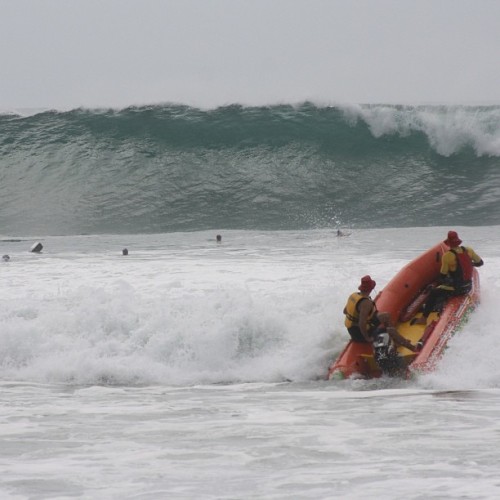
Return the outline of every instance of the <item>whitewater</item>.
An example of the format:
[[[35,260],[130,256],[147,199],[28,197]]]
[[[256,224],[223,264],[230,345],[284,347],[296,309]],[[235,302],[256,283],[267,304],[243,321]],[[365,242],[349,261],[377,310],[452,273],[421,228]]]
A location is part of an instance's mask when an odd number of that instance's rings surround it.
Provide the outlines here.
[[[500,297],[499,108],[364,106],[327,109],[308,104],[262,108],[227,107],[209,111],[171,105],[115,110],[81,110],[0,116],[0,257],[0,303],[0,498],[160,499],[335,499],[491,499],[499,497],[500,371],[497,352],[497,310]],[[363,275],[371,274],[379,292],[403,265],[444,238],[451,228],[485,260],[480,270],[481,304],[451,341],[436,371],[405,381],[396,379],[325,381],[326,369],[348,340],[341,309]],[[37,241],[43,244],[42,254],[29,252]],[[337,228],[349,235],[338,238]]]
[[[355,498],[494,498],[500,491],[497,472],[500,395],[500,369],[494,347],[497,343],[496,311],[500,293],[500,245],[498,227],[456,228],[466,243],[474,247],[486,262],[481,270],[482,302],[463,330],[454,337],[437,372],[409,381],[324,381],[327,367],[348,339],[341,315],[346,296],[357,286],[360,276],[370,272],[381,288],[404,263],[445,236],[447,228],[425,228],[353,230],[349,237],[337,237],[334,230],[278,231],[219,231],[223,243],[217,244],[214,231],[139,235],[54,236],[42,238],[43,253],[29,253],[33,238],[3,239],[1,247],[11,258],[2,264],[0,352],[1,488],[2,498]]]

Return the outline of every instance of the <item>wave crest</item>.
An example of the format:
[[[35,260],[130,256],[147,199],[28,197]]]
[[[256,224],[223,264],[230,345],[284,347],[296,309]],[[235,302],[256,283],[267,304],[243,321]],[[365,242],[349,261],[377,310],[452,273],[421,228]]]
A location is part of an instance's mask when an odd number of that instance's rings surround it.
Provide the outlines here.
[[[345,225],[360,227],[423,226],[437,223],[445,213],[449,224],[495,224],[500,214],[496,201],[500,190],[497,159],[500,154],[500,107],[411,107],[382,105],[323,107],[307,103],[295,106],[246,107],[235,105],[205,111],[180,105],[133,107],[120,110],[75,110],[67,112],[50,111],[26,117],[0,115],[0,222],[3,234],[70,234],[116,232],[157,232],[219,228],[250,229],[299,229]]]

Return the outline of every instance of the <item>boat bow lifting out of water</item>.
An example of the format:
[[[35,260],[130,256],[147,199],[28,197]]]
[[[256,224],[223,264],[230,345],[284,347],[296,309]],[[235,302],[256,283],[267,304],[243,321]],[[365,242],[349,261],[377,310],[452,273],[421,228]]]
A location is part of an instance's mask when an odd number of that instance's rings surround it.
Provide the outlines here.
[[[450,249],[445,243],[439,243],[403,267],[399,272],[375,298],[378,311],[389,313],[399,333],[415,345],[420,341],[421,349],[415,353],[402,346],[397,347],[400,365],[404,368],[398,373],[407,379],[415,373],[432,371],[441,357],[450,338],[466,320],[479,301],[479,276],[477,270],[473,268],[472,288],[469,294],[451,297],[443,306],[440,313],[434,311],[428,316],[427,325],[411,324],[413,318],[421,316],[421,308],[427,295],[428,287],[436,282],[440,274],[441,256]],[[374,378],[382,376],[382,372],[374,357],[374,349],[372,344],[356,342],[350,340],[338,357],[331,365],[328,372],[328,379],[359,378]]]

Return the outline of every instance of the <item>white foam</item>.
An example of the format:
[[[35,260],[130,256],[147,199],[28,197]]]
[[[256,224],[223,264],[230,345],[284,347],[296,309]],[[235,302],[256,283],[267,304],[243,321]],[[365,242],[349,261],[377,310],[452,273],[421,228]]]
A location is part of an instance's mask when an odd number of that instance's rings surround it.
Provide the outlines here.
[[[44,253],[36,256],[25,251],[11,252],[12,260],[4,267],[0,292],[0,375],[2,379],[83,384],[188,384],[247,381],[270,382],[284,380],[304,381],[323,377],[329,362],[347,341],[342,312],[346,297],[357,285],[360,276],[370,274],[377,280],[379,290],[410,259],[440,239],[447,230],[435,228],[354,231],[349,238],[336,238],[335,231],[275,232],[266,233],[235,231],[224,233],[223,244],[217,246],[208,233],[193,233],[128,237],[129,256],[121,256],[123,236],[44,238]],[[427,382],[442,387],[452,384],[497,388],[499,377],[493,355],[488,350],[495,334],[495,308],[500,292],[498,242],[484,236],[496,232],[491,228],[459,229],[462,238],[476,248],[487,264],[480,270],[484,285],[484,301],[462,333],[454,339],[443,362],[442,370]],[[457,378],[456,369],[465,379]]]
[[[449,156],[467,147],[472,147],[478,156],[500,156],[500,107],[494,107],[440,106],[427,106],[405,107],[376,105],[378,106],[351,106],[343,108],[347,119],[351,124],[359,118],[365,121],[375,137],[396,134],[402,136],[407,136],[413,132],[421,132],[426,136],[431,146],[440,154],[444,156]]]

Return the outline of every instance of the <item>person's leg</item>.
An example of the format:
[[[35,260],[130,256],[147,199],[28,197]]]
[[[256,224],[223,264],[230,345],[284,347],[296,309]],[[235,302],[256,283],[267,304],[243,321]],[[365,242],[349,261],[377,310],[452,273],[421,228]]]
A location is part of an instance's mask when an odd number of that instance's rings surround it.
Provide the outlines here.
[[[445,301],[449,296],[453,294],[453,291],[437,287],[431,290],[427,299],[423,307],[423,313],[422,317],[418,318],[414,318],[411,322],[412,325],[416,324],[419,325],[426,324],[429,314],[437,309],[437,305],[442,301]]]
[[[423,311],[424,316],[427,317],[431,312],[436,311],[440,309],[439,305],[447,300],[451,296],[455,294],[454,290],[450,290],[442,288],[437,287],[432,290],[429,299],[424,306]]]
[[[430,313],[434,310],[435,306],[442,295],[442,289],[438,288],[433,288],[430,292],[430,293],[424,305],[423,310],[423,315],[426,319],[428,317]]]

